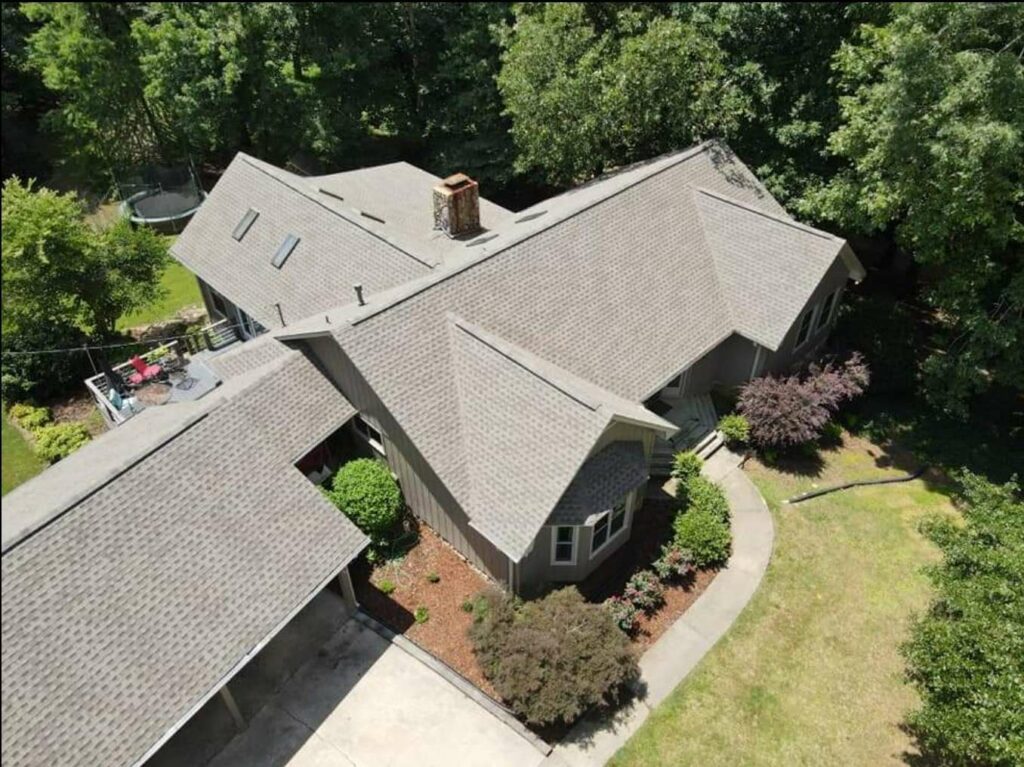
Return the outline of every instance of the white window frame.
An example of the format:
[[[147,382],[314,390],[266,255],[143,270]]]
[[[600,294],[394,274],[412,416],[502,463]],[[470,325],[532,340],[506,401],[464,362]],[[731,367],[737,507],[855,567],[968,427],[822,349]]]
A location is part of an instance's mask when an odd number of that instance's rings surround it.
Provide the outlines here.
[[[386,450],[384,444],[384,433],[376,422],[362,414],[357,414],[353,419],[353,428],[357,434],[382,456],[386,456]],[[375,439],[370,431],[370,428],[380,436],[380,440]]]
[[[807,344],[815,334],[815,325],[819,307],[817,303],[800,316],[799,324],[797,327],[797,335],[795,339],[794,351],[799,349]],[[807,333],[803,340],[800,340],[800,336],[803,326],[803,319],[809,315],[810,319]]]
[[[551,550],[550,555],[551,565],[556,566],[576,566],[577,558],[579,535],[579,527],[571,525],[556,525],[551,527]],[[556,560],[557,547],[559,543],[558,538],[558,531],[561,529],[571,529],[573,534],[571,543],[572,551],[572,556],[569,561]]]
[[[590,559],[592,559],[610,544],[614,540],[620,536],[631,527],[632,504],[634,491],[630,491],[624,498],[625,508],[622,527],[613,533],[611,529],[611,518],[614,508],[606,510],[595,516],[587,522],[591,529]],[[594,534],[599,524],[607,519],[608,529],[608,534],[604,541],[595,550],[594,545]]]
[[[820,332],[825,329],[830,325],[834,318],[841,288],[839,288],[826,296],[822,303],[816,319],[814,332]],[[831,303],[826,311],[826,306],[831,298]]]

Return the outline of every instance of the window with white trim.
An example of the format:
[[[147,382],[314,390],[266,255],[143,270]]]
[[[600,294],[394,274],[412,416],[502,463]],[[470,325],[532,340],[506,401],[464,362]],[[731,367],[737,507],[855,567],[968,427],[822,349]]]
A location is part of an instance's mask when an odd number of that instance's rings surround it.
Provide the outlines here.
[[[803,316],[801,320],[794,348],[799,348],[808,340],[810,333],[815,312],[815,308],[811,307]]]
[[[822,329],[831,321],[839,291],[837,290],[826,297],[818,317],[817,329]]]
[[[627,494],[610,510],[603,513],[595,522],[592,530],[591,545],[591,557],[595,554],[626,527],[626,517],[629,504],[630,494]]]
[[[576,526],[557,526],[552,529],[552,563],[559,565],[575,565],[576,539]]]
[[[357,433],[371,445],[375,450],[383,455],[385,451],[382,432],[374,425],[360,415],[356,415],[353,421],[354,428]]]

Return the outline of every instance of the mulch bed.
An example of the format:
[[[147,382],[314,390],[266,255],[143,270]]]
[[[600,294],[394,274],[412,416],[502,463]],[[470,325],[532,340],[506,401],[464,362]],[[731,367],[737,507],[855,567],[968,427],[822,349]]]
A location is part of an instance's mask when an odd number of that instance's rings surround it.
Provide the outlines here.
[[[481,672],[467,634],[473,616],[462,609],[462,605],[490,586],[490,582],[427,526],[420,524],[418,543],[401,558],[374,567],[361,558],[353,565],[352,574],[358,600],[366,611],[393,630],[404,635],[453,668],[492,698],[499,699],[493,688]],[[416,609],[422,606],[429,610],[429,620],[418,625],[414,618]],[[389,595],[385,595],[375,586],[386,579],[398,587]],[[434,573],[441,578],[432,584],[427,576]]]
[[[630,539],[579,586],[580,591],[589,601],[602,602],[610,596],[622,594],[628,579],[637,571],[646,568],[660,556],[662,546],[672,538],[672,524],[678,507],[673,498],[646,498],[642,509],[635,513]],[[717,574],[716,570],[699,570],[686,580],[665,585],[665,604],[652,614],[642,615],[632,639],[641,653],[654,643],[704,591]]]

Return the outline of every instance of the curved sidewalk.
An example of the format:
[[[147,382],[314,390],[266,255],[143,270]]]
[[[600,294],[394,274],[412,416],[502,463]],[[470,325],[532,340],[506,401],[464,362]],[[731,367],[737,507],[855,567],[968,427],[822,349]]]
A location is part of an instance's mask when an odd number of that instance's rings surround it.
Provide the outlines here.
[[[722,487],[730,504],[733,551],[728,563],[699,598],[640,659],[642,697],[609,717],[581,720],[553,751],[546,764],[576,767],[594,767],[605,764],[640,726],[652,710],[682,681],[729,628],[757,590],[771,557],[774,535],[772,516],[758,490],[738,466],[739,458],[722,447],[706,464],[703,472]]]

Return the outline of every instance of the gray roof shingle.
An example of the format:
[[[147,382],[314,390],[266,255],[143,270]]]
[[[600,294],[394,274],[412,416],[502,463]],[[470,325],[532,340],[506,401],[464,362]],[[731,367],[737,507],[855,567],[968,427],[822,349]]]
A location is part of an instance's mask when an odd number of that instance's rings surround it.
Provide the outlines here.
[[[293,457],[319,433],[342,425],[355,411],[302,353],[289,352],[270,364],[228,383],[195,405],[214,404],[165,443],[9,550],[2,557],[2,710],[5,765],[135,764],[166,735],[326,580],[355,557],[368,541],[292,464]]]
[[[592,514],[610,509],[631,490],[647,480],[649,476],[647,461],[642,443],[635,441],[617,441],[609,444],[585,462],[552,512],[549,524],[582,525]]]

